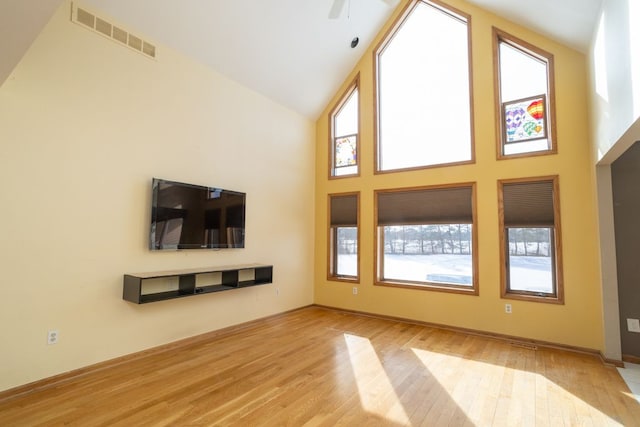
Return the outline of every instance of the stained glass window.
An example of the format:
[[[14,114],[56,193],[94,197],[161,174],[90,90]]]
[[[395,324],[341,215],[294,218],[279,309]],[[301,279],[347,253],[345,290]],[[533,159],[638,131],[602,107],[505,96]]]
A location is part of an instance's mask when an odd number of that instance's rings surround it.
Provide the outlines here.
[[[332,116],[332,176],[338,176],[353,175],[358,173],[358,135],[359,131],[358,127],[358,90],[357,81],[351,86],[342,99]]]
[[[500,156],[520,155],[532,153],[556,152],[553,144],[552,125],[553,113],[551,109],[553,96],[553,56],[525,42],[494,28],[497,57],[496,82],[499,95],[499,111],[501,135],[500,140]]]
[[[509,144],[546,138],[546,99],[545,94],[531,98],[510,102],[503,103],[503,117],[504,121],[503,126],[505,130],[505,138],[504,143]]]
[[[356,154],[357,156],[357,142],[356,135],[346,137],[336,138],[335,147],[336,158],[335,160],[336,168],[352,166],[357,164]]]

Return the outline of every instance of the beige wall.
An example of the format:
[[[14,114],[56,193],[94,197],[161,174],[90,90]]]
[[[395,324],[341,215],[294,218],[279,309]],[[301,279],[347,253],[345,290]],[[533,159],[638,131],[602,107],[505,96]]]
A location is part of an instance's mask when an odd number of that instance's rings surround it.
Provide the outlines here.
[[[69,21],[70,3],[66,0],[0,89],[0,200],[0,225],[2,270],[0,307],[2,347],[0,354],[0,390],[147,348],[312,303],[314,197],[314,123],[301,116],[160,45],[154,61]],[[147,249],[151,178],[155,177],[220,187],[247,192],[246,248],[241,250],[165,252],[153,253]],[[122,300],[122,277],[123,273],[256,262],[274,265],[274,284],[138,306]],[[59,329],[59,344],[47,346],[46,337],[49,329]]]
[[[374,174],[374,112],[372,46],[368,50],[317,122],[316,175],[316,251],[315,302],[320,304],[522,337],[599,350],[603,349],[602,319],[594,170],[589,146],[590,132],[588,113],[587,64],[585,55],[509,22],[460,0],[447,0],[449,4],[471,15],[476,164],[394,173]],[[431,291],[374,286],[374,190],[381,189],[465,182],[477,182],[478,217],[479,297]],[[563,248],[565,304],[560,305],[500,299],[500,276],[497,183],[498,179],[552,175],[559,174]],[[492,45],[491,29],[494,25],[553,54],[555,58],[558,154],[518,159],[496,161]],[[351,284],[327,280],[327,194],[352,191],[361,192],[360,243],[360,264],[361,280],[358,295],[352,295]],[[361,117],[361,177],[328,180],[328,113],[356,73],[360,73]],[[513,314],[505,314],[505,302],[513,304]]]

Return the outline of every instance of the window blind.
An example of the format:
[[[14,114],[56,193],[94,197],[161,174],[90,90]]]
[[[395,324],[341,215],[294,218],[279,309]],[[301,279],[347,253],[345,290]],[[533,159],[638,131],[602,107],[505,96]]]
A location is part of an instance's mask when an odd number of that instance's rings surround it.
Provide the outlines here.
[[[553,181],[540,181],[534,182],[504,183],[502,188],[503,194],[504,225],[509,227],[532,226],[554,226],[554,214]]]
[[[333,227],[357,227],[357,222],[358,200],[357,195],[353,194],[352,195],[334,196],[330,196],[330,225]]]
[[[378,226],[393,225],[434,224],[469,224],[473,223],[472,186],[459,187],[381,192],[377,193],[377,202]]]

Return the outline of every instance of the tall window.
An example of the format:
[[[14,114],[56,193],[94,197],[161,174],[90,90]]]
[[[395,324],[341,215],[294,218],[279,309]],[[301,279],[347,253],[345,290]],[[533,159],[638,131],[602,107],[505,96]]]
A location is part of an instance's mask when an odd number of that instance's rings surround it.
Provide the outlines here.
[[[358,175],[359,153],[358,154],[359,143],[359,102],[358,79],[357,77],[330,115],[331,153],[330,151],[331,163],[331,171],[330,176],[335,177],[353,175]]]
[[[358,227],[359,193],[329,194],[329,214],[330,218],[329,237],[329,267],[328,278],[334,280],[359,281],[359,238]]]
[[[558,178],[554,176],[545,178],[510,180],[499,181],[499,198],[502,278],[502,296],[507,298],[524,299],[559,303],[563,302],[560,219],[558,189]]]
[[[413,1],[391,31],[384,39],[374,54],[377,88],[377,171],[417,168],[472,161],[473,157],[470,70],[469,16],[440,4],[427,1]]]
[[[475,184],[461,184],[453,186],[431,187],[412,189],[386,190],[376,192],[377,284],[407,286],[477,294],[477,244],[474,202]]]
[[[496,115],[499,119],[499,136],[498,158],[504,158],[509,156],[556,153],[555,147],[553,61],[553,55],[494,28],[494,54],[496,58],[497,67],[495,71],[496,89],[498,93],[498,99]]]

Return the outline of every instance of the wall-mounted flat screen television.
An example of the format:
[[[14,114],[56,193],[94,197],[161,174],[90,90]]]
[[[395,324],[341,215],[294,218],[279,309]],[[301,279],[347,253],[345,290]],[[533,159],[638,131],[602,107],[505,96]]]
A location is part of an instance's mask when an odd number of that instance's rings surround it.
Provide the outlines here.
[[[152,185],[152,195],[150,241],[150,250],[209,249],[236,248],[244,248],[245,236],[245,215],[246,193],[153,178]]]

